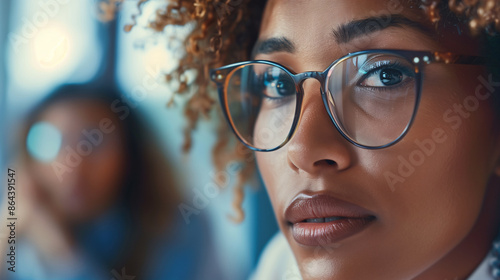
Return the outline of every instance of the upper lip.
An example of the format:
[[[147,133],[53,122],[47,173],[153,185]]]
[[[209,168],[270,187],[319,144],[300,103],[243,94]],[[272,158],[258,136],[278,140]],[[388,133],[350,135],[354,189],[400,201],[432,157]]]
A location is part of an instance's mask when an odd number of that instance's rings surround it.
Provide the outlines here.
[[[372,212],[358,205],[339,199],[327,194],[316,194],[310,195],[302,193],[295,197],[285,211],[285,218],[288,222],[293,224],[305,221],[307,219],[333,217],[356,218],[374,218],[375,216]]]

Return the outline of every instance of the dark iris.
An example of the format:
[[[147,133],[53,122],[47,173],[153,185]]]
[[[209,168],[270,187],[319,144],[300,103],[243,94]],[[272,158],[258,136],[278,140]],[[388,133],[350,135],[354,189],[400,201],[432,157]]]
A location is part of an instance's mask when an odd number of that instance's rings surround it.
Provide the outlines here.
[[[401,71],[394,69],[386,68],[388,69],[382,69],[380,72],[380,79],[384,85],[389,86],[397,84],[401,82],[403,78],[403,75]]]
[[[287,80],[283,80],[277,81],[276,86],[277,90],[279,94],[284,96],[293,94],[295,91],[295,84],[288,79]]]
[[[266,73],[264,77],[264,85],[267,87],[271,87],[271,86],[275,87],[275,93],[279,94],[281,96],[293,95],[295,92],[295,85],[288,75],[281,73],[279,75],[275,75],[267,73]]]

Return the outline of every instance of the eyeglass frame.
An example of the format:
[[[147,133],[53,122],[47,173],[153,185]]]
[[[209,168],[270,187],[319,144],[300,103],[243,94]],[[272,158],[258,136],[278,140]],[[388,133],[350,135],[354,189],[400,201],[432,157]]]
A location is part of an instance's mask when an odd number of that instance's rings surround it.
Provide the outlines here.
[[[344,138],[357,147],[372,150],[387,148],[399,142],[408,132],[413,123],[417,113],[421,97],[422,81],[422,70],[425,65],[433,63],[458,64],[467,65],[483,65],[487,63],[486,58],[480,56],[455,54],[450,52],[401,50],[397,49],[371,49],[350,53],[335,60],[323,71],[310,71],[299,73],[295,73],[279,63],[267,60],[253,60],[235,63],[210,70],[210,79],[217,85],[218,93],[223,112],[226,119],[233,132],[242,143],[248,148],[254,151],[267,152],[278,150],[287,144],[295,134],[298,125],[302,116],[302,105],[304,94],[303,84],[307,79],[312,78],[320,82],[320,89],[323,102],[326,110],[330,118],[337,130]],[[394,140],[387,144],[378,146],[369,146],[360,144],[355,141],[343,130],[337,122],[328,104],[327,95],[325,89],[329,73],[332,68],[344,61],[353,57],[368,54],[387,54],[399,56],[407,60],[414,66],[415,79],[416,83],[416,92],[415,103],[410,120],[400,135]],[[296,105],[293,123],[287,136],[281,144],[274,148],[268,149],[262,149],[254,147],[245,140],[236,129],[229,112],[226,90],[229,79],[227,79],[234,70],[254,63],[260,63],[279,68],[289,75],[295,83],[296,91]]]

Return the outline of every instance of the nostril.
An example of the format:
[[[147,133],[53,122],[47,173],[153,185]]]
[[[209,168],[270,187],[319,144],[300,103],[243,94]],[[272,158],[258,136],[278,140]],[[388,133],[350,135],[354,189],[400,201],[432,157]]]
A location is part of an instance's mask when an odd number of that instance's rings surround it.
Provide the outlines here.
[[[335,161],[331,160],[325,160],[328,165],[334,165],[337,163]]]
[[[319,161],[318,161],[313,165],[318,166],[322,166],[320,165],[327,166],[333,166],[338,164],[333,160],[328,159],[324,159]]]

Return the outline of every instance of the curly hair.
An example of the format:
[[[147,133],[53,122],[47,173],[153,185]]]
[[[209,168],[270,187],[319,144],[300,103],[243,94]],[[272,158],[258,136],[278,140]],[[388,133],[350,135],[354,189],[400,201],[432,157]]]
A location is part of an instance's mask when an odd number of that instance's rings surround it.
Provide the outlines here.
[[[185,141],[182,149],[187,152],[192,144],[191,134],[202,116],[207,117],[214,106],[214,89],[210,84],[209,69],[240,61],[248,60],[257,37],[266,0],[172,0],[163,8],[157,10],[155,19],[149,23],[149,27],[156,31],[161,32],[169,25],[181,26],[194,25],[184,41],[186,51],[177,68],[166,76],[167,81],[174,79],[181,83],[175,94],[184,95],[191,93],[183,112],[189,123],[184,131]],[[500,45],[497,32],[500,31],[500,0],[402,0],[402,2],[418,5],[427,15],[432,23],[437,24],[447,18],[453,17],[455,22],[468,25],[472,34],[487,37],[487,54],[496,57],[492,71],[500,75],[497,51]],[[241,143],[231,143],[229,132],[223,120],[219,121],[218,140],[212,151],[215,167],[221,171],[230,160],[240,161],[243,165],[235,187],[236,194],[233,206],[238,215],[232,219],[236,221],[243,221],[244,215],[241,205],[244,196],[243,187],[245,183],[254,173],[255,163],[250,151]],[[108,0],[108,3],[100,3],[104,16],[114,13],[121,0]],[[132,17],[133,22],[123,28],[129,32],[136,24],[136,16],[141,14],[143,5],[150,0],[138,0],[139,13]],[[195,79],[189,82],[186,77],[186,72],[194,69],[197,74]],[[222,115],[218,109],[218,117]]]

